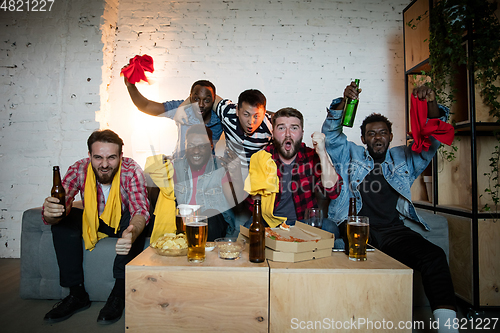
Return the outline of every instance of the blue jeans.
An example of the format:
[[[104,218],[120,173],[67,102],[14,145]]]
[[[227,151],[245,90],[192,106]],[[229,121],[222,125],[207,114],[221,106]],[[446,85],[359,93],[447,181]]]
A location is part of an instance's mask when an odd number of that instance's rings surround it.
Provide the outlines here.
[[[331,233],[334,234],[335,238],[334,247],[336,249],[344,249],[344,242],[341,237],[339,229],[336,223],[335,223],[331,220],[327,218],[323,218],[322,229]],[[253,219],[253,217],[252,217],[243,225],[247,228],[249,228],[252,223]],[[295,225],[295,221],[287,221],[287,224],[291,226]],[[266,221],[264,221],[265,226],[269,228],[269,226]],[[309,224],[307,220],[302,221],[307,224]]]

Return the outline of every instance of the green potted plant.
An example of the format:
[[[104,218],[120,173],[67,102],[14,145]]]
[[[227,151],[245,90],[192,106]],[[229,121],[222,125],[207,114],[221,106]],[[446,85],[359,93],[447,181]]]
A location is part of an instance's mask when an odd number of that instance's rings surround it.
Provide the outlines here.
[[[500,104],[499,100],[500,90],[500,22],[495,12],[499,3],[485,0],[442,0],[435,3],[430,12],[430,33],[429,44],[431,69],[427,74],[431,79],[430,85],[435,91],[439,102],[450,107],[456,102],[457,86],[456,78],[460,66],[466,66],[474,74],[474,78],[484,104],[488,106],[490,115],[500,123]],[[500,185],[498,181],[499,144],[497,145],[490,159],[490,172],[484,174],[489,180],[489,185],[484,191],[491,199],[496,207],[499,202]],[[473,51],[470,56],[464,46],[464,38],[471,38]],[[487,204],[483,208],[484,212],[491,209]]]

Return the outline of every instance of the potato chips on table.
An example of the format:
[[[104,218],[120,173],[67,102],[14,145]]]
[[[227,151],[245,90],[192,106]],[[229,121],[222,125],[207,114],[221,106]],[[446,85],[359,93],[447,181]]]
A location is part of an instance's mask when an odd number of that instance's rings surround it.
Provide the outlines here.
[[[182,256],[187,255],[187,251],[188,247],[186,235],[184,233],[178,234],[170,233],[166,233],[150,245],[155,250],[157,254],[167,256]]]

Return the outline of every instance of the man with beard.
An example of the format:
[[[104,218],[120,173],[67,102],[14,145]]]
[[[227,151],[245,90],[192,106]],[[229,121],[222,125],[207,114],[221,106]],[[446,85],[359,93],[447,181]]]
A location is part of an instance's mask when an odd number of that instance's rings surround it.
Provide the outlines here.
[[[428,231],[429,228],[417,213],[413,204],[410,200],[411,196],[410,188],[413,182],[427,166],[441,144],[430,135],[431,145],[428,151],[423,150],[419,153],[414,152],[410,146],[399,146],[388,149],[393,138],[391,122],[381,114],[372,114],[365,118],[361,126],[361,139],[367,148],[348,141],[341,124],[342,112],[346,98],[357,99],[359,94],[353,81],[344,91],[344,97],[332,101],[322,131],[326,136],[326,149],[338,171],[349,186],[344,186],[338,198],[330,202],[329,215],[340,227],[343,232],[348,213],[349,198],[356,198],[358,215],[369,217],[370,223],[369,243],[409,267],[421,272],[424,288],[435,317],[440,323],[440,332],[447,319],[456,317],[456,303],[454,290],[446,257],[444,251],[404,225],[403,219],[409,219],[421,223]],[[437,105],[434,92],[425,86],[414,89],[413,94],[422,101],[427,100],[428,118],[446,117],[447,110]]]
[[[149,100],[140,93],[135,84],[131,84],[124,76],[124,81],[134,105],[141,111],[147,114],[155,116],[162,116],[175,120],[178,130],[178,139],[174,153],[174,157],[182,157],[185,144],[185,137],[187,129],[191,126],[197,124],[203,124],[212,131],[212,139],[215,145],[222,134],[222,128],[220,120],[212,109],[216,96],[216,91],[215,87],[210,81],[204,80],[200,80],[193,83],[189,96],[185,101],[181,100],[174,100],[160,103]],[[183,112],[178,112],[179,107],[183,109]]]
[[[63,321],[77,312],[87,309],[91,305],[84,285],[82,236],[84,241],[85,249],[91,251],[99,240],[106,237],[116,237],[116,257],[112,268],[115,284],[105,305],[100,312],[96,322],[103,324],[112,324],[121,318],[125,304],[125,265],[143,250],[145,240],[142,232],[149,219],[149,203],[147,197],[146,180],[140,166],[133,160],[122,155],[123,140],[111,130],[100,130],[92,133],[88,140],[89,157],[78,161],[69,168],[62,182],[66,192],[66,215],[62,216],[64,208],[56,198],[49,197],[45,199],[43,206],[43,221],[52,226],[53,241],[60,272],[60,283],[62,287],[69,287],[70,294],[45,315],[44,320],[51,323]],[[73,205],[73,201],[78,192],[83,200],[83,210]]]
[[[303,142],[303,116],[299,111],[293,108],[284,108],[277,111],[272,118],[273,134],[272,143],[263,150],[267,153],[260,152],[252,156],[250,163],[250,170],[249,181],[254,177],[252,163],[261,163],[260,155],[269,155],[276,165],[277,174],[279,181],[279,191],[276,195],[272,215],[283,220],[289,225],[294,225],[296,220],[304,221],[306,208],[318,207],[314,191],[320,191],[331,199],[335,199],[340,192],[342,185],[342,180],[337,174],[333,165],[325,150],[324,140],[325,136],[321,133],[315,132],[312,136],[314,149],[305,146]],[[332,220],[324,219],[322,229],[334,233],[337,240],[340,236],[336,225]],[[265,217],[266,213],[263,208],[263,216],[266,224],[273,226]],[[250,227],[251,220],[244,225]],[[257,184],[251,184],[253,190]],[[249,198],[249,202],[253,205],[253,200]]]

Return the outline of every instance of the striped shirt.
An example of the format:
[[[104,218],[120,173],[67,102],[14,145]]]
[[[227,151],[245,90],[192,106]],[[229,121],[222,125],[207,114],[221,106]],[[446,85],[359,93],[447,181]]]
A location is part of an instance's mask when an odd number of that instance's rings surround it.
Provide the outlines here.
[[[237,153],[241,160],[242,164],[247,166],[249,165],[251,156],[255,153],[263,149],[271,143],[272,139],[272,131],[271,116],[267,113],[266,113],[263,121],[256,131],[249,136],[244,131],[240,124],[238,116],[236,114],[236,104],[233,104],[229,99],[224,99],[217,104],[216,113],[219,118],[220,118],[226,138],[226,147]]]

